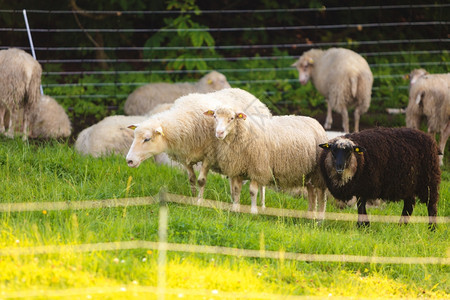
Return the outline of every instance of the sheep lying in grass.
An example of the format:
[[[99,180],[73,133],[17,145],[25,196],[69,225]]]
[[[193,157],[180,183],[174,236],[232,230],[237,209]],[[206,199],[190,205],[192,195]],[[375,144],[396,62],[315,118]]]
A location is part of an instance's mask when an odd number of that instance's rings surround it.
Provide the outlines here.
[[[142,161],[154,155],[165,152],[174,160],[185,166],[188,172],[192,193],[196,194],[196,176],[193,169],[193,165],[201,161],[202,167],[197,181],[200,188],[198,195],[199,200],[202,199],[207,175],[210,168],[218,171],[216,161],[216,145],[217,141],[214,136],[213,120],[202,113],[212,106],[227,104],[231,105],[253,115],[261,114],[271,116],[270,112],[266,106],[250,93],[240,89],[225,89],[219,91],[206,94],[193,93],[177,99],[170,110],[154,115],[140,123],[129,127],[135,129],[133,142],[126,157],[128,165],[132,167],[138,167]]]
[[[342,48],[331,48],[327,50],[313,49],[306,52],[292,65],[298,69],[300,84],[305,85],[310,79],[316,88],[326,99],[328,107],[326,121],[324,127],[326,129],[330,129],[332,125],[332,109],[342,115],[342,124],[344,132],[350,132],[349,127],[348,109],[351,105],[355,107],[354,116],[355,128],[355,132],[359,131],[359,124],[360,116],[367,111],[370,105],[373,80],[373,76],[369,66],[365,59],[358,54],[350,50]]]
[[[128,96],[124,106],[124,110],[127,115],[145,115],[158,104],[165,103],[171,103],[180,97],[192,93],[206,93],[215,91],[230,87],[224,75],[216,71],[212,71],[203,77],[197,82],[195,84],[189,83],[151,83],[138,88]]]
[[[417,195],[420,200],[428,205],[429,225],[434,228],[436,222],[438,195],[441,174],[439,166],[438,149],[436,143],[429,135],[415,129],[403,128],[377,128],[370,129],[336,138],[319,146],[325,149],[320,156],[320,168],[329,190],[334,197],[343,200],[350,200],[353,196],[357,196],[358,220],[358,226],[369,225],[366,209],[366,200],[379,198],[389,201],[405,200],[400,223],[407,223],[415,205]]]
[[[14,48],[0,51],[0,133],[5,132],[5,125],[4,120],[7,110],[9,113],[9,123],[6,135],[10,137],[14,137],[14,130],[22,125],[23,131],[23,139],[27,139],[30,122],[31,114],[36,104],[38,103],[41,96],[40,89],[42,69],[39,63],[30,55],[22,50]],[[20,112],[23,108],[23,122],[19,121]]]
[[[209,110],[204,113],[215,118],[215,135],[219,141],[217,148],[217,160],[218,166],[222,173],[230,177],[233,184],[232,192],[235,206],[239,206],[239,197],[243,178],[250,180],[251,209],[252,213],[257,213],[256,199],[259,186],[274,185],[281,188],[300,187],[306,185],[308,192],[308,198],[309,202],[308,211],[312,213],[316,206],[316,200],[318,200],[319,219],[323,219],[326,204],[325,185],[320,175],[318,161],[320,149],[318,145],[327,140],[327,136],[322,126],[313,118],[298,116],[278,116],[270,118],[263,116],[247,116],[244,112],[222,105],[214,110]]]
[[[433,74],[418,76],[411,76],[411,81],[408,106],[406,110],[406,123],[407,127],[420,129],[421,116],[425,115],[428,121],[428,133],[435,135],[438,131],[440,134],[439,148],[441,153],[440,158],[440,164],[443,165],[443,157],[446,143],[450,135],[450,73],[445,74]],[[410,74],[416,74],[415,70]]]
[[[56,100],[49,96],[42,95],[36,107],[32,112],[30,137],[35,138],[60,138],[69,137],[71,134],[71,124],[69,118],[64,109]]]

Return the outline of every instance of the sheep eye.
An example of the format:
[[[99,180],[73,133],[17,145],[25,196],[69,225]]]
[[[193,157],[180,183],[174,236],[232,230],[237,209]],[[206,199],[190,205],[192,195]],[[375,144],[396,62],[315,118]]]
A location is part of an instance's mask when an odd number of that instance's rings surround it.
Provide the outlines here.
[[[234,117],[231,117],[230,120],[231,121],[235,119]]]
[[[144,143],[150,141],[152,139],[150,138],[145,138],[144,141]]]

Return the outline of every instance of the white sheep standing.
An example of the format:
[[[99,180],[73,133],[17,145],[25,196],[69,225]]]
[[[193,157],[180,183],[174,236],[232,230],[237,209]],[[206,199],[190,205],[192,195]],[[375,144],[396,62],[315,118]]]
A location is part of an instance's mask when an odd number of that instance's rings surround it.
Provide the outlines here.
[[[243,90],[235,88],[231,88],[205,94],[193,93],[177,99],[170,110],[152,116],[143,122],[129,126],[134,129],[134,139],[126,158],[129,167],[138,167],[140,163],[154,155],[165,152],[174,160],[179,162],[187,169],[192,193],[196,194],[196,181],[199,186],[198,199],[202,200],[207,175],[210,168],[220,172],[216,163],[216,148],[217,140],[214,135],[213,120],[202,113],[209,109],[219,105],[228,104],[252,115],[271,115],[269,109],[253,95]],[[192,166],[198,162],[202,162],[201,170],[197,180]]]
[[[71,129],[72,131],[70,120],[63,107],[52,97],[45,95],[41,95],[37,107],[32,111],[31,122],[31,128],[29,136],[33,138],[62,138],[71,136]]]
[[[355,106],[354,112],[355,132],[359,131],[359,124],[360,116],[369,109],[371,98],[371,92],[373,81],[373,76],[367,61],[361,56],[352,50],[341,48],[331,48],[327,50],[313,49],[306,52],[292,65],[298,69],[300,82],[303,86],[311,79],[317,90],[325,97],[327,104],[327,115],[324,127],[326,129],[330,129],[332,125],[332,109],[342,115],[342,124],[344,132],[349,132],[349,128],[348,107]]]
[[[428,133],[434,136],[438,131],[440,134],[439,149],[441,153],[439,157],[440,161],[440,165],[443,165],[443,157],[446,143],[450,135],[450,73],[445,74],[430,74],[421,76],[412,81],[413,77],[410,77],[411,81],[409,95],[409,100],[406,112],[406,126],[411,128],[420,129],[421,116],[425,115],[427,119]]]
[[[0,133],[5,133],[5,117],[7,110],[9,113],[9,121],[8,128],[6,135],[10,137],[14,137],[14,131],[22,125],[23,131],[23,139],[27,139],[30,123],[31,113],[41,97],[40,89],[42,69],[39,63],[30,55],[24,51],[16,48],[9,49],[0,51]],[[21,109],[23,109],[23,123],[19,118]]]
[[[222,74],[216,71],[212,71],[204,76],[196,83],[151,83],[140,87],[129,95],[124,105],[124,110],[127,115],[145,115],[158,104],[165,103],[171,103],[180,97],[192,93],[207,93],[231,87],[227,81],[226,77]]]
[[[308,192],[308,211],[312,214],[318,203],[319,218],[323,220],[326,203],[326,186],[320,174],[318,162],[320,151],[319,145],[327,140],[327,135],[321,125],[313,118],[301,116],[275,116],[271,118],[263,116],[248,116],[243,112],[224,105],[213,110],[205,111],[206,115],[213,116],[215,121],[215,135],[219,141],[217,148],[217,160],[218,166],[222,173],[230,177],[233,184],[232,193],[234,201],[233,205],[238,207],[241,188],[243,179],[250,179],[251,213],[257,213],[257,204],[256,199],[258,187],[272,185],[282,188],[302,187],[306,185]]]

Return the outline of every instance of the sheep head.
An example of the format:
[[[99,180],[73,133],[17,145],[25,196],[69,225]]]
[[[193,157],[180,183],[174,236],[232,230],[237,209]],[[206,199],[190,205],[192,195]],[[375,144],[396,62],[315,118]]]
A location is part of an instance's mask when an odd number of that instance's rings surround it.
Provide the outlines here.
[[[314,60],[307,52],[300,57],[298,61],[297,61],[291,66],[296,67],[299,72],[299,80],[302,85],[305,85],[310,80],[312,69],[314,64]]]
[[[168,147],[164,132],[159,121],[150,119],[141,124],[133,125],[128,126],[128,128],[134,130],[134,139],[132,144],[126,157],[127,162],[128,166],[133,167],[138,167],[140,163],[149,158],[153,156],[161,153],[167,150]]]
[[[357,145],[352,141],[348,139],[339,137],[327,143],[320,144],[319,146],[326,151],[328,151],[332,154],[327,156],[326,162],[326,166],[330,173],[331,177],[335,177],[335,180],[339,182],[342,186],[346,183],[353,177],[356,172],[357,166],[357,162],[355,154],[362,155],[366,150],[362,147]]]
[[[221,107],[215,110],[207,110],[204,114],[208,116],[214,117],[215,123],[215,136],[219,139],[223,140],[231,132],[232,132],[236,125],[236,120],[246,120],[247,116],[244,112],[236,112],[230,108]]]
[[[231,88],[231,87],[226,78],[226,76],[216,71],[212,71],[200,79],[200,85],[205,88],[205,91],[215,91],[227,88]]]

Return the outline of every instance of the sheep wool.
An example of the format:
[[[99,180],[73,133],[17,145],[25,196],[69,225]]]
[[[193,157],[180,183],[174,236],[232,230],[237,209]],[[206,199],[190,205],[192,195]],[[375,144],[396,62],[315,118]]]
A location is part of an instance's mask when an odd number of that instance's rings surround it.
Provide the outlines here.
[[[342,127],[345,132],[350,132],[349,128],[348,107],[355,107],[354,114],[355,132],[359,131],[359,124],[360,116],[368,110],[371,100],[371,92],[373,81],[373,75],[367,62],[363,57],[351,50],[342,48],[331,48],[327,50],[313,49],[306,52],[292,65],[298,69],[300,84],[305,85],[310,79],[319,92],[325,97],[328,107],[326,121],[324,125],[324,129],[330,129],[332,125],[332,109],[342,115]]]
[[[142,86],[129,95],[124,105],[124,110],[127,115],[144,115],[153,109],[156,105],[164,103],[171,103],[180,97],[192,93],[207,93],[231,87],[227,81],[225,75],[215,71],[212,71],[201,78],[197,83],[153,83]]]
[[[8,128],[6,135],[10,137],[14,137],[14,131],[22,125],[23,129],[23,139],[27,138],[30,124],[30,120],[33,109],[38,103],[41,96],[40,89],[42,69],[39,63],[30,55],[22,50],[14,48],[0,51],[0,133],[4,133],[7,125]],[[7,110],[9,113],[9,125],[4,124],[5,117]],[[23,108],[23,120],[19,120],[20,112]]]
[[[369,225],[366,209],[366,200],[380,198],[387,201],[398,201],[403,199],[404,205],[400,222],[406,224],[413,211],[416,196],[428,206],[429,223],[431,227],[435,226],[437,211],[438,194],[441,174],[439,166],[438,149],[436,143],[429,135],[415,129],[403,128],[374,128],[336,138],[320,145],[324,150],[320,157],[320,169],[327,186],[332,195],[336,198],[349,201],[353,196],[357,196],[358,218],[358,226]]]
[[[64,138],[70,136],[72,130],[70,120],[64,109],[56,100],[49,96],[42,95],[36,108],[32,113],[30,137],[35,138]]]
[[[275,116],[271,118],[264,116],[249,116],[238,110],[223,106],[217,108],[213,111],[207,113],[214,116],[215,122],[215,134],[219,141],[217,148],[217,159],[219,168],[222,173],[230,177],[233,183],[234,179],[240,182],[244,179],[250,179],[250,192],[252,199],[252,212],[256,213],[256,195],[260,186],[274,185],[281,188],[301,187],[307,185],[309,201],[309,211],[312,212],[318,199],[320,218],[323,218],[326,203],[325,192],[325,185],[320,176],[320,172],[318,168],[318,161],[320,149],[318,145],[327,140],[327,136],[322,126],[314,118],[299,116]],[[235,184],[232,190],[235,205],[238,205],[240,190],[241,186]]]

